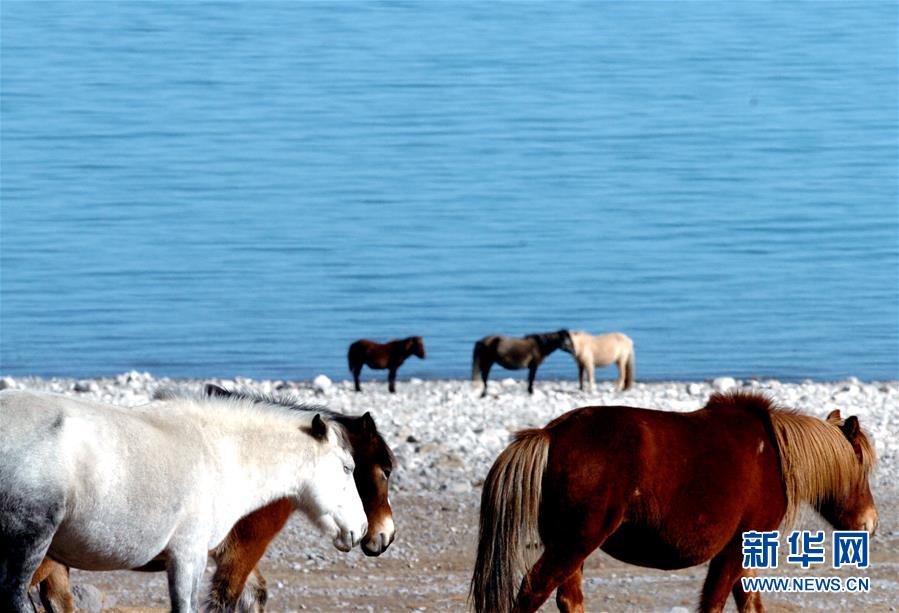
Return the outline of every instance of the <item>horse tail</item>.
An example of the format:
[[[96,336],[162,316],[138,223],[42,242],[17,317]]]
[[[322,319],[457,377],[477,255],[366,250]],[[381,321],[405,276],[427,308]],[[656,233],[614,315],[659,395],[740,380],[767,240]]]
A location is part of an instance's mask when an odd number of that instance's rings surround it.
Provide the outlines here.
[[[356,360],[354,359],[354,355],[356,352],[357,343],[355,342],[350,345],[347,355],[348,365],[349,372],[353,372]]]
[[[627,358],[624,389],[626,390],[631,388],[635,382],[635,354],[633,344],[631,344],[630,350]]]
[[[484,344],[483,340],[478,340],[474,345],[471,377],[473,382],[477,382],[480,377],[480,364],[481,362],[480,357],[484,348]]]
[[[538,522],[543,477],[547,463],[551,435],[544,429],[531,429],[518,432],[513,441],[498,457],[491,468],[484,484],[480,509],[480,527],[476,561],[469,592],[469,601],[476,613],[507,613],[513,610],[519,578],[526,573],[530,565],[529,555],[540,540]]]

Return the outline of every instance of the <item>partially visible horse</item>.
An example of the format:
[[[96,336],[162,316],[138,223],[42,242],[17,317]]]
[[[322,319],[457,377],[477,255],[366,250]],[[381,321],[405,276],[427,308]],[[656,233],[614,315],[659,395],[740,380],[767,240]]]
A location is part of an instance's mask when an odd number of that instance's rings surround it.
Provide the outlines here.
[[[0,608],[21,613],[28,611],[28,588],[45,555],[65,565],[90,570],[138,569],[161,555],[166,561],[172,611],[198,611],[200,582],[210,549],[218,544],[242,516],[276,500],[287,498],[333,538],[334,546],[346,552],[360,542],[367,529],[365,513],[352,477],[354,466],[345,427],[316,413],[295,411],[272,404],[233,399],[177,396],[129,409],[59,395],[8,390],[0,392],[0,540]]]
[[[348,366],[353,375],[356,392],[361,391],[360,376],[363,365],[379,370],[388,369],[388,376],[389,392],[395,393],[395,382],[398,369],[411,354],[421,359],[425,359],[425,350],[422,336],[413,336],[404,339],[392,340],[382,344],[366,339],[357,340],[349,346],[348,355]]]
[[[228,390],[213,384],[206,384],[205,393],[209,396],[244,399],[259,403],[276,403],[302,411],[314,410],[343,425],[350,443],[355,464],[353,475],[368,521],[368,530],[360,545],[367,556],[377,556],[384,552],[394,540],[395,528],[388,496],[388,485],[394,463],[392,452],[377,429],[370,412],[360,416],[350,416],[300,404],[289,398],[272,398],[247,390]],[[211,612],[240,611],[244,613],[263,611],[267,600],[266,581],[256,566],[270,543],[283,527],[295,509],[289,499],[280,499],[244,517],[232,528],[225,540],[209,552],[216,564],[204,610]],[[71,595],[61,579],[68,576],[67,568],[59,566],[50,579],[56,583],[41,585],[41,593],[58,602]],[[164,559],[139,570],[165,571]],[[67,613],[70,609],[59,609]]]
[[[686,414],[619,406],[589,407],[569,411],[540,429],[522,430],[494,462],[485,482],[481,501],[479,542],[469,598],[476,613],[534,612],[557,589],[556,603],[562,612],[583,612],[582,573],[584,560],[597,547],[623,562],[660,569],[681,569],[711,560],[700,600],[700,612],[721,612],[731,591],[740,611],[762,610],[759,593],[743,591],[740,578],[755,573],[742,567],[742,532],[769,531],[792,524],[801,503],[807,502],[838,529],[875,531],[878,516],[868,482],[876,456],[856,417],[843,418],[834,410],[826,421],[778,408],[762,395],[738,392],[713,395],[703,409]],[[543,542],[543,553],[532,567],[527,557],[536,542]]]
[[[39,585],[39,596],[46,613],[76,613],[74,597],[70,589],[69,568],[46,557],[41,563],[32,578],[29,588]]]
[[[571,338],[567,330],[563,329],[556,332],[528,335],[522,338],[502,336],[487,336],[476,342],[473,349],[472,381],[476,383],[480,376],[483,387],[481,397],[487,396],[487,381],[492,364],[497,363],[509,370],[528,368],[528,392],[533,394],[533,385],[537,370],[547,356],[557,349],[571,351]]]
[[[579,389],[584,390],[584,378],[586,373],[589,379],[590,392],[596,390],[594,369],[608,366],[613,363],[617,364],[618,370],[617,390],[621,391],[629,389],[635,382],[635,358],[633,341],[627,336],[621,333],[612,333],[595,336],[579,331],[569,333],[571,337],[572,354],[578,366],[578,373]]]

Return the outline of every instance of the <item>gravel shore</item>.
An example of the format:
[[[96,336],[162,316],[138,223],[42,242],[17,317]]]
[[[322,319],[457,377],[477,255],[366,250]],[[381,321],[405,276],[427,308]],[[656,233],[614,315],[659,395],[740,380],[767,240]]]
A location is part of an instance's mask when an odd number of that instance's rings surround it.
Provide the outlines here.
[[[321,376],[312,382],[233,380],[208,380],[227,386],[241,385],[272,393],[288,393],[348,414],[370,411],[398,459],[391,490],[398,535],[395,544],[380,558],[365,558],[358,550],[345,555],[335,550],[297,515],[269,549],[261,567],[270,581],[269,610],[362,611],[463,610],[474,553],[480,486],[491,464],[514,430],[541,425],[576,406],[620,404],[684,412],[700,408],[714,391],[733,388],[761,390],[782,405],[822,417],[834,408],[858,417],[875,442],[879,462],[871,483],[880,514],[880,527],[871,547],[871,591],[863,594],[766,595],[765,602],[771,611],[830,610],[896,611],[899,606],[899,484],[899,381],[863,382],[853,378],[845,381],[784,383],[774,380],[735,380],[725,377],[712,381],[639,383],[628,392],[616,392],[610,383],[601,383],[595,393],[580,392],[573,381],[537,381],[533,397],[527,394],[521,378],[492,381],[486,398],[478,399],[469,381],[398,381],[398,394],[390,395],[382,379],[363,381],[363,393],[356,394],[348,381],[332,382]],[[598,552],[587,561],[585,587],[587,611],[642,611],[675,612],[695,610],[705,570],[703,566],[676,572],[656,571],[626,565]],[[155,389],[165,385],[200,386],[206,381],[157,379],[146,373],[129,372],[116,377],[85,380],[3,377],[0,386],[82,395],[130,407],[147,402]],[[168,608],[165,576],[125,572],[95,573],[73,571],[73,583],[95,586],[104,611],[154,611]],[[852,575],[828,569],[805,572],[783,567],[768,574]],[[820,519],[808,510],[797,527],[824,528]],[[555,611],[553,602],[544,610]]]

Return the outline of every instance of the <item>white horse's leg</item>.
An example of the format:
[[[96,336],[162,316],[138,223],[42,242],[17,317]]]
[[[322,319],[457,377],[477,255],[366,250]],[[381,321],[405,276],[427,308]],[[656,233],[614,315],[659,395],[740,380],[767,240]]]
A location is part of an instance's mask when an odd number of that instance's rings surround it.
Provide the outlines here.
[[[28,593],[32,577],[44,558],[64,513],[62,503],[39,502],[13,498],[14,493],[5,500],[8,504],[0,506],[0,543],[4,543],[0,550],[0,610],[18,613],[31,613],[33,609]]]
[[[578,376],[579,390],[584,391],[584,380],[585,368],[583,363],[578,357],[577,361],[578,369]]]
[[[208,556],[208,552],[204,548],[203,550],[170,555],[167,570],[172,613],[194,613],[199,611],[199,593],[202,576],[205,569]]]
[[[587,371],[589,382],[590,392],[594,394],[596,390],[595,377],[595,364],[592,358],[587,360],[585,364],[585,368]]]
[[[622,392],[625,388],[626,378],[627,358],[626,356],[621,356],[616,361],[618,372],[617,390]]]

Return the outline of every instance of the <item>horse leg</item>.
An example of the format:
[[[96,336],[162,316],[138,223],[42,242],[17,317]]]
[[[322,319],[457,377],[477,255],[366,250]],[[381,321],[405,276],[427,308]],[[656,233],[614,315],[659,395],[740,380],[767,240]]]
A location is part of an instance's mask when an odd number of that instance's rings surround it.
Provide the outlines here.
[[[739,543],[729,545],[711,560],[707,576],[703,586],[699,609],[700,613],[719,613],[723,610],[729,595],[742,572],[742,557]]]
[[[204,548],[199,551],[184,551],[181,555],[175,554],[169,556],[167,567],[167,574],[172,613],[191,613],[199,610],[199,593],[200,583],[208,557],[208,552]]]
[[[584,602],[582,588],[583,564],[561,584],[557,590],[556,601],[558,609],[562,613],[585,613],[583,602]]]
[[[528,393],[533,395],[533,386],[539,364],[540,363],[532,363],[529,365],[528,380]]]
[[[584,383],[585,369],[583,363],[580,361],[578,361],[578,378],[579,390],[584,391]]]
[[[27,613],[33,610],[28,594],[35,574],[43,562],[57,528],[63,517],[62,502],[58,505],[50,505],[50,509],[38,505],[12,499],[12,505],[0,507],[0,542],[4,543],[0,550],[0,610],[18,613]]]
[[[621,391],[625,390],[626,386],[627,356],[622,356],[616,361],[618,372],[617,391]]]
[[[589,380],[589,388],[591,393],[595,393],[596,389],[595,378],[595,366],[594,362],[592,358],[585,360],[584,367],[587,373]]]
[[[68,567],[45,558],[41,566],[45,569],[45,574],[39,582],[39,592],[41,601],[47,613],[75,613],[75,606],[70,584]],[[35,578],[41,573],[39,568]]]
[[[355,392],[361,392],[360,379],[361,372],[362,368],[362,364],[354,364],[352,371],[354,382]]]
[[[535,613],[547,599],[553,591],[575,573],[581,567],[586,556],[569,553],[564,553],[560,550],[547,548],[522,581],[516,601],[515,613]]]
[[[396,391],[395,384],[397,371],[397,367],[390,367],[388,374],[388,388],[390,393],[395,393]]]
[[[480,370],[483,387],[481,397],[486,397],[487,393],[487,384],[489,373],[493,364],[493,361],[485,356],[481,356]]]
[[[757,573],[754,569],[743,569],[740,575],[737,579],[733,587],[732,591],[739,613],[764,613],[765,610],[759,592],[747,592],[743,589],[741,579],[743,577],[755,577]]]

